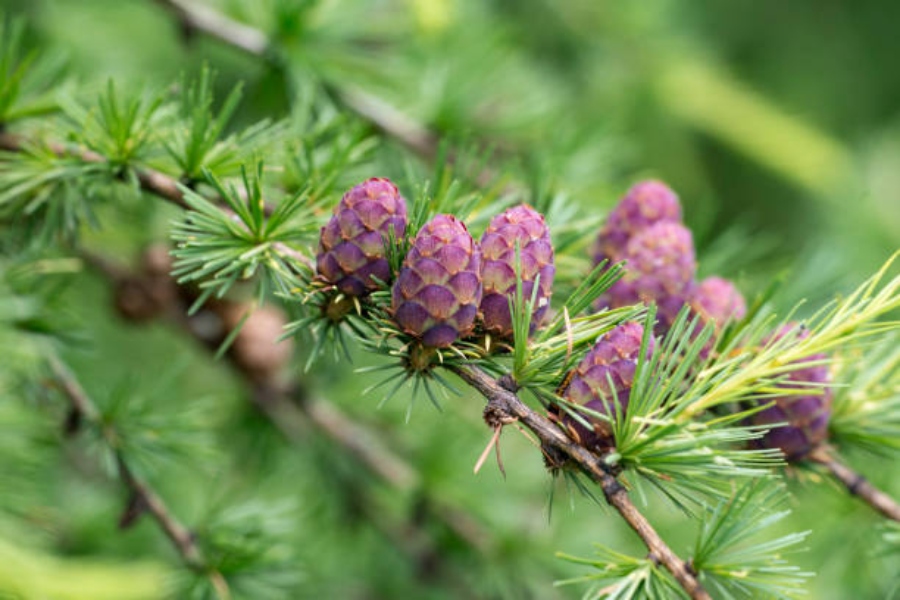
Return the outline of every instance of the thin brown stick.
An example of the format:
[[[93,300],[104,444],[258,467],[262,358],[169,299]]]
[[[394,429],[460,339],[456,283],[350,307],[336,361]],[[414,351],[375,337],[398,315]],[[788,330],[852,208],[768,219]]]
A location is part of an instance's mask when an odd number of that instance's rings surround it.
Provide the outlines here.
[[[888,519],[900,522],[900,505],[894,499],[871,484],[866,478],[838,460],[829,449],[821,447],[807,456],[808,460],[823,466],[839,481],[843,484],[850,494],[859,498]]]
[[[703,587],[690,567],[674,553],[635,506],[609,466],[605,464],[601,458],[570,439],[548,419],[533,410],[521,401],[518,396],[476,366],[465,365],[452,367],[454,371],[467,383],[480,392],[488,401],[485,411],[485,420],[490,424],[498,425],[519,421],[537,435],[546,447],[561,451],[576,461],[581,468],[600,485],[606,499],[639,536],[649,550],[651,557],[665,567],[693,600],[711,600],[710,596]]]
[[[183,0],[156,0],[158,4],[177,15],[180,23],[186,32],[200,31],[223,41],[252,55],[261,56],[265,55],[269,48],[269,41],[265,34],[251,27],[231,19],[211,8],[200,4]]]
[[[48,359],[50,367],[59,386],[68,400],[73,411],[79,415],[81,419],[99,426],[114,455],[119,477],[129,490],[132,497],[129,505],[136,506],[149,513],[177,551],[185,565],[208,576],[220,600],[229,600],[231,596],[226,580],[220,572],[208,566],[192,532],[179,521],[165,503],[161,496],[135,474],[121,451],[110,438],[111,431],[100,424],[98,411],[75,377],[65,365],[52,354]]]
[[[292,392],[289,386],[279,386],[269,381],[254,389],[254,402],[271,420],[288,441],[297,442],[303,438],[304,421],[311,423],[315,429],[337,444],[378,477],[399,491],[408,492],[417,489],[421,484],[421,477],[416,470],[387,447],[381,439],[368,428],[350,418],[330,402],[314,398],[303,398],[296,403],[290,401],[290,395],[303,392]]]
[[[386,135],[399,141],[426,160],[433,160],[437,155],[439,140],[436,134],[387,102],[362,90],[338,90],[329,88],[329,92],[345,106]],[[265,33],[231,19],[206,6],[186,0],[154,0],[172,13],[186,31],[198,31],[254,56],[261,57],[273,57],[270,42]]]
[[[179,207],[189,211],[190,206],[185,199],[185,194],[177,179],[160,171],[145,167],[137,167],[134,171],[142,190]],[[103,164],[108,162],[107,158],[100,154],[89,149],[68,147],[64,144],[42,141],[42,143],[59,157],[73,157],[87,163]],[[12,152],[26,152],[30,143],[35,141],[18,135],[7,132],[0,132],[0,149]],[[310,258],[283,242],[276,242],[271,244],[278,254],[304,264],[309,264]],[[271,215],[274,209],[273,205],[266,203],[264,210],[265,214]],[[221,205],[222,198],[207,198]]]

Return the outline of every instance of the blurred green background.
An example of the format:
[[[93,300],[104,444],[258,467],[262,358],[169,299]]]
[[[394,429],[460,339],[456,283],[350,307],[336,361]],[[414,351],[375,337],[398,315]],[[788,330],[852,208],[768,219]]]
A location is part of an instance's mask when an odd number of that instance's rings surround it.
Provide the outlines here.
[[[239,124],[288,116],[299,94],[293,75],[314,71],[334,87],[368,90],[450,139],[477,139],[537,169],[578,202],[586,215],[603,214],[638,177],[660,177],[677,189],[697,242],[701,271],[735,278],[750,297],[778,274],[788,273],[776,302],[784,309],[807,297],[811,307],[863,280],[900,247],[900,46],[898,2],[649,0],[638,2],[519,0],[414,0],[332,1],[220,0],[211,5],[274,34],[286,49],[287,64],[276,68],[197,34],[185,44],[170,14],[150,0],[0,0],[0,12],[26,17],[30,43],[68,63],[73,89],[100,88],[111,77],[127,89],[161,90],[207,62],[217,70],[220,91],[245,82]],[[290,518],[279,533],[296,557],[296,598],[579,597],[584,587],[553,587],[553,581],[587,572],[553,557],[556,550],[587,557],[593,541],[640,554],[640,546],[619,520],[545,473],[538,451],[523,437],[509,430],[502,440],[507,479],[490,463],[475,477],[471,468],[489,439],[476,397],[447,401],[441,414],[421,402],[407,425],[403,393],[378,411],[378,397],[360,395],[377,377],[348,377],[348,365],[327,362],[309,378],[313,388],[383,434],[420,470],[428,493],[455,503],[473,516],[493,540],[481,555],[436,530],[449,571],[422,577],[371,522],[413,513],[417,498],[391,492],[370,480],[316,435],[300,446],[287,446],[242,399],[248,390],[220,363],[167,327],[131,328],[116,320],[104,282],[85,273],[63,289],[67,316],[84,340],[66,356],[97,398],[113,397],[122,386],[139,390],[160,410],[185,411],[209,425],[205,454],[156,466],[150,478],[187,523],[198,523],[214,501],[275,502]],[[23,464],[34,469],[18,491],[33,499],[27,520],[0,521],[0,597],[49,598],[156,598],[178,572],[173,552],[148,518],[124,533],[115,528],[124,497],[101,473],[72,469],[73,456],[58,453],[49,429],[23,445]],[[786,531],[813,529],[806,552],[792,559],[815,573],[810,599],[885,598],[900,568],[895,560],[878,556],[878,519],[832,484],[791,480],[793,517],[779,527]],[[86,232],[90,245],[133,257],[147,240],[164,237],[171,212],[158,208],[151,231],[118,214],[102,232]],[[686,551],[694,527],[650,494],[646,511],[677,552]],[[382,172],[348,174],[348,179],[401,172],[398,149],[386,144],[372,165]],[[868,457],[850,457],[877,484],[900,496],[898,470],[867,469]],[[377,501],[377,511],[353,505],[362,488]]]

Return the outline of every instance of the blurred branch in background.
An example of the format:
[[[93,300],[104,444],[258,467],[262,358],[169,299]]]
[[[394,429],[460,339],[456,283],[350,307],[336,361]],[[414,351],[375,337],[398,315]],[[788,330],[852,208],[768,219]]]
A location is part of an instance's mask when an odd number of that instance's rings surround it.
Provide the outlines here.
[[[846,192],[854,176],[853,160],[847,150],[836,140],[795,116],[786,113],[773,103],[728,76],[724,72],[696,59],[684,58],[667,66],[657,81],[657,93],[660,103],[686,122],[700,131],[720,140],[789,181],[825,199],[836,199],[836,192]]]
[[[433,160],[438,154],[439,138],[426,127],[412,119],[383,100],[361,90],[339,90],[326,86],[329,91],[349,109],[373,125],[381,132],[399,141],[426,160]],[[188,0],[154,0],[160,5],[174,14],[185,32],[190,33],[198,31],[203,33],[250,54],[278,64],[271,43],[263,32],[233,20],[202,4]]]
[[[809,460],[826,468],[831,475],[841,482],[850,494],[858,497],[884,516],[900,523],[900,505],[891,497],[875,487],[863,476],[841,462],[826,449],[821,449],[810,455]]]
[[[418,514],[407,522],[391,522],[388,510],[380,510],[378,500],[362,487],[354,505],[365,513],[372,524],[416,565],[419,575],[427,580],[446,571],[449,567],[426,529],[417,525],[421,517],[442,523],[460,540],[481,554],[489,554],[494,546],[490,534],[462,509],[427,493],[420,475],[414,467],[390,449],[376,433],[347,415],[327,400],[310,396],[309,390],[298,380],[282,381],[281,374],[294,348],[288,341],[278,343],[285,317],[274,307],[257,308],[225,300],[210,303],[200,313],[187,317],[187,309],[196,298],[187,287],[177,287],[168,274],[171,269],[171,260],[164,244],[146,249],[144,256],[144,271],[136,274],[98,255],[82,252],[83,259],[106,277],[116,293],[116,303],[122,317],[138,323],[161,315],[212,352],[217,351],[243,313],[251,312],[225,356],[234,369],[246,379],[252,403],[287,441],[294,444],[308,443],[310,434],[321,435],[398,493],[412,497]]]
[[[227,17],[215,10],[206,6],[189,1],[181,0],[154,0],[160,5],[177,15],[185,34],[189,36],[196,31],[201,31],[212,35],[248,53],[259,56],[265,55],[269,50],[269,41],[262,32]]]
[[[432,163],[443,157],[450,164],[457,163],[460,158],[456,151],[443,147],[439,135],[427,126],[417,121],[385,100],[356,86],[345,84],[340,86],[322,79],[319,84],[324,92],[340,105],[371,125],[377,131],[398,142],[427,162]],[[263,32],[233,20],[204,5],[190,0],[154,0],[159,4],[174,14],[185,32],[198,31],[267,61],[278,68],[281,62],[272,43]],[[482,186],[489,186],[498,180],[499,172],[490,166],[475,164],[463,174]],[[518,188],[512,184],[506,184],[505,191],[511,192]]]
[[[66,422],[66,433],[73,434],[78,432],[84,423],[99,432],[101,438],[113,454],[119,478],[130,491],[128,503],[120,521],[120,528],[128,527],[137,517],[146,512],[151,516],[175,548],[186,566],[209,579],[219,600],[229,600],[231,596],[228,584],[220,572],[208,564],[194,534],[179,521],[156,491],[146,482],[137,476],[117,443],[115,429],[101,419],[100,413],[72,373],[54,356],[49,356],[48,360],[57,386],[72,406]]]

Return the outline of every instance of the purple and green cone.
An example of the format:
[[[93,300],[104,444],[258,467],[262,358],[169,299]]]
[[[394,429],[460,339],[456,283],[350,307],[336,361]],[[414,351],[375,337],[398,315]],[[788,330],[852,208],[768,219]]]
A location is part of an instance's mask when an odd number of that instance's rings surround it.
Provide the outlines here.
[[[316,260],[317,271],[323,280],[334,285],[341,292],[350,296],[362,296],[379,287],[374,278],[390,283],[391,269],[385,254],[384,241],[392,230],[398,240],[405,236],[407,221],[407,207],[396,186],[388,179],[372,178],[352,188],[342,198],[329,222],[321,229],[319,245]]]
[[[678,222],[662,221],[640,230],[627,243],[622,258],[627,261],[624,276],[606,291],[598,300],[598,308],[616,308],[641,303],[655,303],[658,308],[655,330],[657,335],[663,335],[668,330],[678,313],[692,293],[695,285],[696,263],[692,236],[689,230]]]
[[[565,399],[601,414],[609,415],[614,412],[612,402],[618,402],[622,412],[627,408],[645,328],[638,322],[629,322],[618,326],[602,336],[579,363],[566,390],[562,394]],[[579,443],[588,448],[610,448],[613,444],[611,427],[608,422],[583,415],[594,427],[590,430],[566,414],[562,419]],[[651,336],[647,351],[648,356],[653,353],[654,341]]]
[[[508,340],[513,335],[512,320],[509,307],[509,299],[516,296],[516,248],[518,244],[521,269],[523,298],[527,301],[532,297],[536,280],[538,284],[534,311],[532,317],[531,330],[540,325],[548,309],[555,269],[553,261],[554,256],[549,230],[542,215],[528,205],[520,205],[509,209],[493,218],[481,239],[483,294],[480,306],[485,330]]]
[[[781,449],[788,461],[793,462],[801,460],[826,439],[833,398],[833,389],[826,386],[831,380],[828,364],[814,364],[800,367],[790,372],[779,387],[786,389],[804,389],[810,392],[798,395],[787,395],[775,398],[773,405],[751,416],[748,421],[755,426],[787,422],[786,426],[773,428],[761,438],[753,442],[753,447]],[[776,339],[796,330],[798,324],[788,324],[775,334]],[[826,354],[814,354],[797,364],[826,360]],[[810,335],[806,330],[796,335],[802,338]],[[772,403],[772,398],[759,401],[764,404]]]
[[[681,222],[682,212],[677,195],[664,183],[654,180],[640,182],[631,187],[624,197],[610,213],[595,243],[592,253],[595,265],[608,258],[612,263],[621,261],[629,240],[638,232],[660,222]]]
[[[481,265],[481,251],[463,223],[453,216],[441,214],[436,216],[419,231],[406,257],[392,292],[392,307],[394,319],[404,332],[417,338],[427,347],[438,348],[449,346],[455,341],[471,333],[482,296]]]

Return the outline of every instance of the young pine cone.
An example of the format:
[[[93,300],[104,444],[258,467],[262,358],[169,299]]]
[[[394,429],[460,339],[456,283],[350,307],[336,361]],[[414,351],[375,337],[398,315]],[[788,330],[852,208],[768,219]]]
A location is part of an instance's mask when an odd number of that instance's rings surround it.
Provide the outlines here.
[[[692,236],[689,230],[679,223],[662,221],[641,230],[628,241],[623,258],[627,261],[624,276],[599,298],[598,307],[617,308],[639,303],[654,303],[658,306],[656,333],[661,336],[669,329],[675,317],[691,295],[694,285],[696,262]]]
[[[592,253],[595,265],[606,259],[617,263],[623,259],[628,241],[638,232],[660,222],[670,222],[679,223],[683,215],[677,195],[667,186],[661,182],[652,180],[635,183],[610,213],[595,243]]]
[[[429,221],[416,236],[392,290],[392,307],[394,319],[406,333],[420,339],[424,346],[434,348],[447,347],[458,339],[471,333],[482,296],[481,265],[481,251],[464,224],[453,216],[440,214]]]
[[[699,315],[702,324],[712,321],[718,331],[730,321],[743,319],[746,314],[747,309],[745,301],[740,292],[732,282],[724,278],[712,276],[703,280],[693,290],[689,300],[690,307]]]
[[[344,195],[335,210],[334,215],[321,230],[319,245],[316,261],[318,274],[327,282],[335,285],[339,291],[350,296],[362,296],[379,287],[374,277],[384,282],[390,282],[391,272],[385,253],[385,242],[391,229],[398,240],[405,235],[407,220],[407,207],[396,186],[386,178],[372,178],[354,187]]]
[[[693,288],[688,303],[691,308],[699,318],[692,335],[697,336],[708,323],[713,322],[715,334],[720,334],[724,328],[729,322],[743,319],[746,315],[747,309],[744,298],[734,284],[730,281],[720,277],[713,276],[705,279]],[[707,358],[714,347],[716,338],[712,337],[701,350],[701,358]]]
[[[644,332],[644,328],[640,323],[630,322],[618,326],[602,336],[576,367],[575,373],[563,394],[568,401],[613,418],[615,414],[614,401],[618,404],[623,413],[627,407],[634,378]],[[608,448],[614,445],[610,422],[582,415],[593,427],[589,430],[568,415],[563,417],[563,423],[568,425],[576,441],[588,448]],[[647,351],[647,356],[653,353],[654,341],[651,336]]]
[[[824,385],[831,381],[828,364],[815,364],[801,367],[789,373],[784,381],[778,386],[784,389],[804,389],[809,391],[801,395],[786,395],[775,398],[773,405],[751,416],[749,420],[752,425],[763,425],[784,422],[788,425],[774,428],[752,444],[757,448],[780,448],[789,462],[800,461],[827,438],[828,426],[833,398],[833,389]],[[777,339],[796,330],[797,324],[789,324],[776,333]],[[826,354],[815,354],[797,363],[805,363],[825,360]],[[769,398],[760,400],[760,404],[770,404],[773,400]],[[810,334],[804,330],[798,337],[803,338]]]
[[[480,306],[485,329],[489,332],[505,339],[511,339],[513,335],[512,322],[509,305],[509,298],[516,298],[516,248],[518,245],[522,285],[522,296],[526,302],[530,300],[534,291],[535,279],[539,279],[531,325],[531,330],[540,325],[548,309],[554,275],[553,252],[549,230],[542,215],[529,206],[521,205],[509,209],[493,218],[481,239],[483,294]]]

